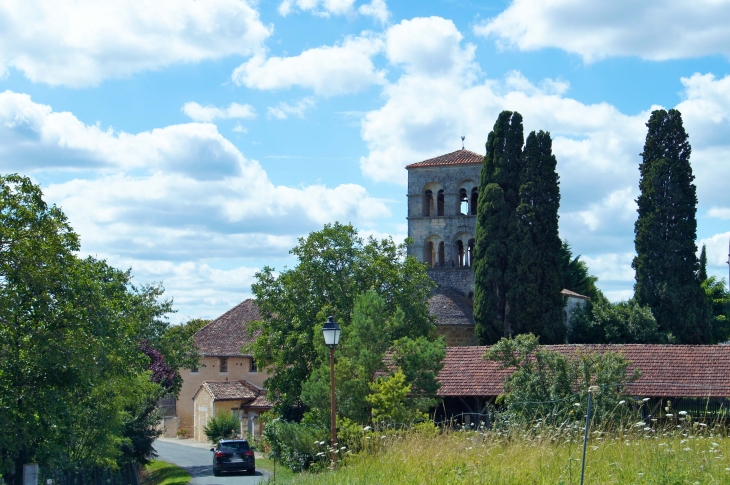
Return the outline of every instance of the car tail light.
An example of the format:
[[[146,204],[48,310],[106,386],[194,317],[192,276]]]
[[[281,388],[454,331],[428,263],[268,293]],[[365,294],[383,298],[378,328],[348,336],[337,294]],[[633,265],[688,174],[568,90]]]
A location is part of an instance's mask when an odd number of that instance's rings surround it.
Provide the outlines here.
[[[226,454],[220,451],[219,451],[215,453],[215,457],[218,458],[225,458],[226,456]]]
[[[254,452],[250,450],[249,451],[245,451],[243,454],[243,456],[248,456],[246,457],[254,456]]]

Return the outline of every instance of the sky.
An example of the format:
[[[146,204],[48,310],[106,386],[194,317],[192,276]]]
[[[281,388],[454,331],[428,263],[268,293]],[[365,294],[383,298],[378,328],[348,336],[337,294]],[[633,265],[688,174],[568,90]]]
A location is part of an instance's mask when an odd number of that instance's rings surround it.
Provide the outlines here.
[[[522,113],[525,129],[550,131],[561,184],[560,232],[599,279],[598,286],[614,301],[631,298],[635,276],[631,267],[641,153],[651,110],[680,109],[692,148],[692,164],[698,196],[698,245],[707,244],[710,274],[727,278],[730,212],[730,0],[492,1],[460,0],[287,0],[265,1],[219,0],[67,0],[3,0],[0,4],[0,172],[25,174],[41,186],[47,201],[61,207],[81,239],[81,254],[105,259],[113,266],[132,269],[135,284],[162,283],[174,304],[173,323],[196,317],[215,318],[249,296],[255,273],[266,265],[279,270],[297,264],[288,252],[299,238],[334,221],[354,224],[364,236],[389,237],[400,243],[406,236],[406,165],[460,149],[463,134],[467,149],[484,154],[487,136],[502,109]]]

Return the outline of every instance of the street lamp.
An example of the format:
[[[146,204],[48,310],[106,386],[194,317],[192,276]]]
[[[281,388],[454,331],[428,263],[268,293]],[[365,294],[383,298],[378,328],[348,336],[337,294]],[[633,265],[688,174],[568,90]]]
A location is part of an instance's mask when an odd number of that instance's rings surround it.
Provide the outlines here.
[[[331,389],[331,446],[335,448],[336,440],[336,406],[335,389],[334,356],[335,348],[339,343],[339,341],[341,330],[338,324],[334,319],[334,317],[330,316],[322,329],[323,337],[324,335],[325,345],[329,347],[330,351],[330,367]]]

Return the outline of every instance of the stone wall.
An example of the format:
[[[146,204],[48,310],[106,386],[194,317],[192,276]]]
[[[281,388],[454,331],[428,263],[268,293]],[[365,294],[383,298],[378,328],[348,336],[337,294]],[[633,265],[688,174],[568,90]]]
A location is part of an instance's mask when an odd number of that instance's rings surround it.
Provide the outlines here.
[[[437,336],[443,336],[448,347],[469,346],[477,346],[478,342],[475,333],[475,327],[472,325],[440,325],[436,327],[436,332]]]
[[[473,270],[471,267],[451,268],[433,268],[427,271],[428,275],[432,278],[439,288],[451,288],[459,292],[465,296],[473,295],[474,287],[474,281]]]

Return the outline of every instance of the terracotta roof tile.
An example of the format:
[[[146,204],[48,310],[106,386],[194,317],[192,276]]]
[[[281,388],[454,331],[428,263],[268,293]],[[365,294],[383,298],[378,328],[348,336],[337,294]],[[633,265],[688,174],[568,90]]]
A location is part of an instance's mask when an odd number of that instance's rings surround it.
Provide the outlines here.
[[[193,336],[201,356],[232,357],[249,356],[241,352],[241,347],[254,341],[255,336],[248,336],[248,323],[260,319],[260,312],[253,299],[247,299],[201,329]]]
[[[406,166],[406,169],[434,166],[455,165],[480,164],[483,162],[484,156],[468,150],[462,149],[441,156],[416,163],[411,164]]]
[[[429,300],[430,313],[437,318],[438,325],[474,325],[472,304],[471,300],[456,291],[447,288],[439,291],[432,296]]]
[[[202,384],[209,392],[215,401],[228,400],[237,400],[248,399],[253,400],[258,397],[257,393],[253,391],[250,387],[246,385],[241,381],[207,381]]]
[[[730,346],[650,345],[631,344],[627,345],[549,345],[549,349],[565,354],[580,352],[602,352],[611,351],[621,353],[630,361],[629,372],[637,368],[642,372],[638,381],[626,387],[629,395],[649,397],[730,397]],[[511,371],[500,369],[499,364],[482,358],[488,347],[449,347],[444,362],[444,366],[439,374],[441,385],[438,396],[477,396],[492,397],[503,393],[502,383]]]
[[[273,404],[266,399],[266,389],[261,388],[245,380],[239,381],[209,381],[203,382],[202,386],[208,391],[215,401],[236,400],[248,400],[243,405],[250,408],[263,408],[270,409]]]

